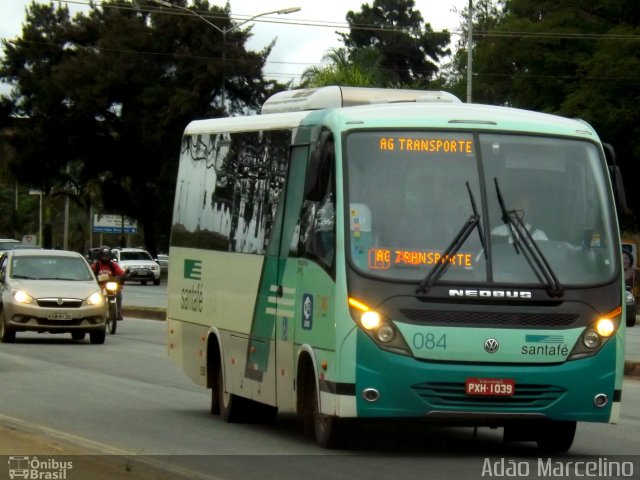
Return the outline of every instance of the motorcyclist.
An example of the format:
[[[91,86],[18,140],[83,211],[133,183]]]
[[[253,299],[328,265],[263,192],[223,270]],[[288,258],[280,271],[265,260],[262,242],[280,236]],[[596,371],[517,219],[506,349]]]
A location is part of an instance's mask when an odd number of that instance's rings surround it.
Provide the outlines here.
[[[101,246],[97,257],[91,265],[91,267],[101,287],[103,287],[106,281],[115,279],[120,285],[116,295],[116,300],[118,308],[118,320],[122,320],[122,291],[124,283],[125,272],[112,258],[112,253],[110,247],[106,246]],[[101,276],[106,276],[106,279],[101,280]]]

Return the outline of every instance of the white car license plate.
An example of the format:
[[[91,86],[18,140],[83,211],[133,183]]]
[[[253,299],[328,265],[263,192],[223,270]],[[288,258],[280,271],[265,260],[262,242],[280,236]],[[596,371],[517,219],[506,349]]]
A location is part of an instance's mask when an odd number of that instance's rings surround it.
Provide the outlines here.
[[[70,320],[72,319],[72,315],[68,313],[50,313],[52,314],[48,314],[47,318],[50,320]]]

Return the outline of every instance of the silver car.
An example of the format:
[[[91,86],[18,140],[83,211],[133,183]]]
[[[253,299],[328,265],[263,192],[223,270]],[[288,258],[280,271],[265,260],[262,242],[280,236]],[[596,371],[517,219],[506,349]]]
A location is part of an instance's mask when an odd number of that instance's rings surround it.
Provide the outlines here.
[[[82,340],[88,332],[92,344],[101,344],[105,342],[107,306],[96,279],[87,262],[80,254],[71,251],[32,249],[22,249],[4,252],[0,258],[0,341],[7,343],[14,342],[17,332],[30,331],[56,333],[71,333],[73,339]]]

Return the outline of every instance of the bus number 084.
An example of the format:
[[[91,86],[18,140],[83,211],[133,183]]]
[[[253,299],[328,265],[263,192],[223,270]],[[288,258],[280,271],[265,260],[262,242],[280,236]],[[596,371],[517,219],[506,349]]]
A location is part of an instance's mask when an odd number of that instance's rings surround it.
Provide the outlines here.
[[[425,349],[430,350],[439,349],[446,350],[447,344],[446,333],[439,336],[435,334],[431,333],[421,334],[423,333],[416,333],[413,337],[413,345],[415,349]]]

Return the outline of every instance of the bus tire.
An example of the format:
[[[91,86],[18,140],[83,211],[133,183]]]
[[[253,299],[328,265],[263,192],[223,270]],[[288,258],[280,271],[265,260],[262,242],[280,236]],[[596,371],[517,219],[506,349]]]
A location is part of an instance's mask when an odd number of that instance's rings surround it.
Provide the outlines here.
[[[557,454],[567,452],[571,447],[574,440],[576,429],[576,421],[554,421],[548,424],[548,428],[540,429],[536,440],[539,449],[545,453]]]
[[[217,388],[219,407],[219,412],[223,421],[230,423],[238,423],[244,421],[246,417],[246,405],[248,401],[243,398],[231,393],[225,392],[224,377],[222,370],[222,361],[217,368],[219,369],[216,377],[217,383]],[[212,400],[212,412],[214,407]]]
[[[330,449],[337,449],[345,447],[350,437],[347,422],[347,420],[331,415],[320,413],[318,392],[315,387],[315,381],[314,383],[312,399],[310,399],[312,403],[311,408],[307,409],[307,415],[311,414],[311,418],[305,419],[305,423],[310,426],[312,424],[316,444],[323,448]]]

